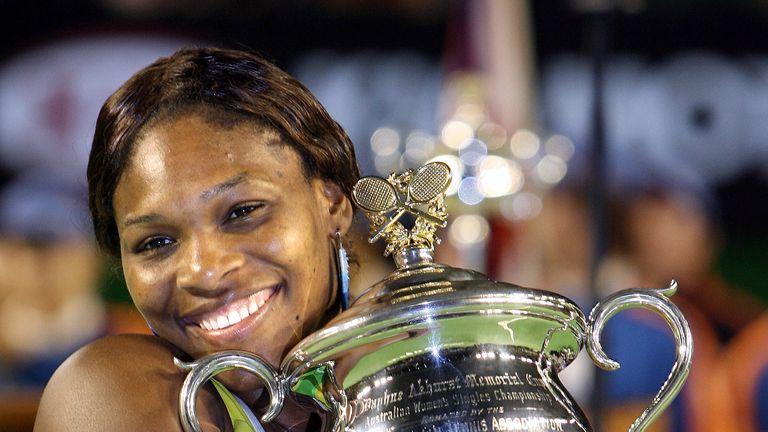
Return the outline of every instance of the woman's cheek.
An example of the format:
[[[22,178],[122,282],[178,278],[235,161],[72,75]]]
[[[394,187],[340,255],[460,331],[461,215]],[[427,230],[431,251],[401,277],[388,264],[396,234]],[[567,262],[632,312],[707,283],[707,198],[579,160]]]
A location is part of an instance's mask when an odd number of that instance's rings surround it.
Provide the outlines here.
[[[279,236],[275,235],[265,241],[261,242],[261,246],[266,258],[267,256],[272,260],[278,260],[285,258],[284,248],[285,250],[285,239],[281,239]]]
[[[136,306],[143,315],[152,315],[158,313],[157,309],[161,309],[161,305],[166,304],[165,299],[170,293],[166,292],[158,286],[158,275],[153,272],[147,271],[138,271],[134,270],[125,272],[126,282],[130,294]]]

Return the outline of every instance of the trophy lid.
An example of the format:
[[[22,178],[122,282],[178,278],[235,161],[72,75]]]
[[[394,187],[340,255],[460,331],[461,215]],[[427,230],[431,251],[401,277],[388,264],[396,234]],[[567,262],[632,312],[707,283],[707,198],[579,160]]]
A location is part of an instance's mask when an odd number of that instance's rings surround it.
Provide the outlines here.
[[[355,351],[355,363],[344,380],[344,388],[381,367],[383,363],[394,363],[408,357],[449,348],[493,346],[509,347],[510,352],[522,350],[540,356],[559,370],[571,362],[581,349],[586,326],[583,312],[567,298],[548,292],[491,280],[480,272],[434,263],[434,245],[440,242],[435,232],[448,224],[444,193],[450,182],[450,169],[445,163],[433,162],[418,169],[390,175],[387,179],[371,176],[360,179],[353,190],[353,199],[371,220],[370,243],[382,238],[386,241],[385,254],[393,257],[397,268],[394,272],[359,295],[348,309],[337,316],[324,328],[305,338],[288,355],[283,363],[283,370],[293,374],[328,361],[337,361]],[[416,217],[411,228],[406,228],[400,220],[406,212]]]

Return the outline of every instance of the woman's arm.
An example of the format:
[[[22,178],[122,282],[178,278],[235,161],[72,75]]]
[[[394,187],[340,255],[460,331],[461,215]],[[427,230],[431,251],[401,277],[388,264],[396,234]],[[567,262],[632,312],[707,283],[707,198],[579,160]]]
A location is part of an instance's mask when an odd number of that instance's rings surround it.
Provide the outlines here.
[[[178,398],[184,375],[176,369],[173,363],[174,350],[172,346],[158,337],[139,335],[118,335],[98,340],[77,351],[57,370],[44,391],[36,419],[35,432],[60,431],[181,431],[178,415]],[[199,415],[205,431],[224,431],[231,430],[218,399],[206,388],[198,400]]]

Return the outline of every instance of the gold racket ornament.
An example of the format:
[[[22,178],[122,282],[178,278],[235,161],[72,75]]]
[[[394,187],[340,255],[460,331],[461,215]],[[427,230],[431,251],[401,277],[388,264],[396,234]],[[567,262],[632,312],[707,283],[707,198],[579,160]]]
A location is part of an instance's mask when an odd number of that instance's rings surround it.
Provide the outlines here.
[[[367,176],[360,179],[353,189],[352,196],[356,204],[365,211],[371,222],[369,242],[373,243],[382,237],[386,240],[385,255],[396,255],[407,249],[420,248],[432,250],[441,240],[436,236],[436,230],[446,226],[447,213],[445,203],[445,193],[451,181],[450,166],[441,162],[431,162],[416,170],[410,169],[400,173],[392,173],[386,179],[375,176]],[[405,213],[411,213],[415,218],[412,228],[408,228],[401,223],[401,219]]]

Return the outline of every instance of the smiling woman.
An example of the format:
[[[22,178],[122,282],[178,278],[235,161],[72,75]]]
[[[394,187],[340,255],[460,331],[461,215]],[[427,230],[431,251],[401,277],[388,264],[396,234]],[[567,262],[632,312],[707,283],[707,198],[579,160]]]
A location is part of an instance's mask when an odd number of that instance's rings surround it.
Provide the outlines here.
[[[36,431],[182,430],[178,419],[178,394],[184,376],[173,367],[173,357],[196,358],[221,350],[236,349],[254,352],[276,366],[289,349],[339,311],[334,239],[348,230],[354,210],[349,195],[359,174],[351,141],[305,87],[266,61],[247,53],[215,49],[191,49],[160,60],[135,75],[107,100],[99,116],[88,169],[91,209],[98,243],[108,252],[119,257],[132,299],[158,337],[116,336],[98,341],[78,351],[57,371],[45,391],[36,422]],[[264,404],[259,380],[244,373],[231,372],[219,376],[224,385],[257,413]],[[211,388],[198,400],[203,429],[226,431],[235,428],[219,395]],[[280,430],[317,430],[308,409],[290,405],[270,427]]]

